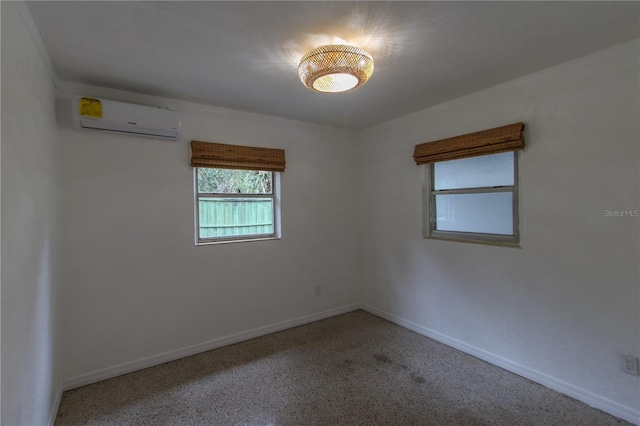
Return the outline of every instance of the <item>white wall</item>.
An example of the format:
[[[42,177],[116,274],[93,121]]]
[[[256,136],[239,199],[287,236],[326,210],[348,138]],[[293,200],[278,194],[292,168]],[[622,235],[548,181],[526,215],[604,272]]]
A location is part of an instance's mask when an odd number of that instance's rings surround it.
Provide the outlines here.
[[[606,217],[605,210],[639,210],[639,135],[638,40],[600,53],[368,129],[359,133],[358,149],[364,151],[359,169],[361,186],[359,251],[364,289],[361,299],[378,313],[561,390],[628,419],[640,420],[640,378],[621,372],[620,353],[640,354],[639,217]],[[521,249],[422,239],[421,188],[423,170],[412,161],[413,145],[519,121],[526,122],[526,150],[520,154]]]
[[[151,98],[105,89],[62,83],[66,91],[176,108],[182,115],[183,134],[181,140],[174,142],[90,131],[78,131],[70,128],[70,100],[61,98],[63,146],[64,279],[62,327],[65,331],[64,374],[70,387],[130,369],[169,359],[181,350],[240,333],[349,306],[357,301],[354,220],[355,173],[352,167],[355,146],[352,133],[330,127],[164,99]],[[282,148],[286,151],[287,167],[281,178],[282,198],[282,240],[200,246],[194,246],[194,223],[193,176],[189,161],[191,139],[243,145]],[[322,296],[314,296],[315,285],[322,285]],[[156,358],[167,351],[174,355]]]
[[[57,275],[59,260],[59,131],[56,123],[54,89],[52,80],[23,19],[24,6],[9,2],[1,2],[2,73],[1,178],[1,222],[2,284],[1,295],[2,365],[1,369],[2,405],[1,424],[6,425],[39,425],[48,423],[59,396],[60,375],[58,365],[56,327],[56,294],[59,290]]]

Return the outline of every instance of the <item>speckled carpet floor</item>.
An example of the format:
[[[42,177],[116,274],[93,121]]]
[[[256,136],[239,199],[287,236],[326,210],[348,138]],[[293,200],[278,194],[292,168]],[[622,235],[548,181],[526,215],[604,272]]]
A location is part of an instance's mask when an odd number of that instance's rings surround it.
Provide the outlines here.
[[[357,311],[193,356],[65,392],[55,425],[404,425],[616,425],[628,423],[506,371],[365,312]]]

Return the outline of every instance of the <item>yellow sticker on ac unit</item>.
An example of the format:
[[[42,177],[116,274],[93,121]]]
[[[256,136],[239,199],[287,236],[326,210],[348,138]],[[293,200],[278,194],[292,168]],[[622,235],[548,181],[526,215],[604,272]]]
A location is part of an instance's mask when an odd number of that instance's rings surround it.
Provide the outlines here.
[[[102,104],[100,100],[94,98],[84,97],[79,99],[79,115],[85,117],[98,118],[102,118]]]

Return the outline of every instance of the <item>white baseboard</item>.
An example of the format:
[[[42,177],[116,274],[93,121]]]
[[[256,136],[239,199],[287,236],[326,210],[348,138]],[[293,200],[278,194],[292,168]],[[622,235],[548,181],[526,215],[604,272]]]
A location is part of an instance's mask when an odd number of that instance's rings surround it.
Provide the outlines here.
[[[54,426],[57,416],[62,397],[63,391],[63,386],[61,382],[57,387],[56,394],[54,399],[53,404],[50,410],[50,414],[49,419],[47,424],[50,426]]]
[[[353,304],[293,319],[215,339],[190,346],[154,355],[126,363],[69,378],[63,381],[62,387],[65,391],[122,375],[200,353],[265,335],[279,331],[313,322],[360,309],[360,304]]]
[[[397,316],[365,304],[360,304],[360,308],[372,314],[390,321],[396,324],[442,343],[521,376],[601,410],[632,423],[640,425],[640,412],[576,386],[491,353],[417,324]]]
[[[360,309],[387,320],[413,331],[533,381],[556,391],[562,393],[619,418],[640,425],[640,412],[576,386],[491,353],[417,324],[400,317],[365,304],[353,304],[261,327],[212,340],[180,349],[170,351],[81,375],[64,380],[58,391],[55,408],[52,412],[49,424],[54,424],[63,390],[68,390],[182,358],[265,335]]]

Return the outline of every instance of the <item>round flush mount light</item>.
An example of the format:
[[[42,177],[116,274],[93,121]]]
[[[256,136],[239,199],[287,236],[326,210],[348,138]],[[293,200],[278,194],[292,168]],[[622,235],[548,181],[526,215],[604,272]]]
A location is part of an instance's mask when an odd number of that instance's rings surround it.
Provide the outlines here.
[[[374,70],[374,64],[371,55],[362,49],[351,45],[325,45],[312,50],[302,57],[298,68],[299,76],[303,84],[310,89],[319,92],[335,93],[348,91],[363,85],[371,76]]]

